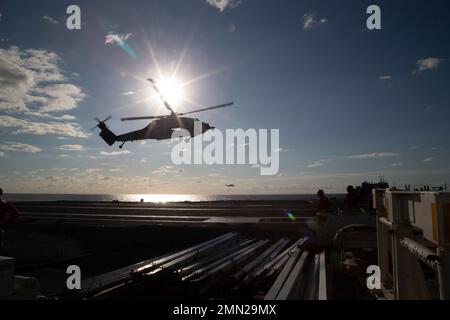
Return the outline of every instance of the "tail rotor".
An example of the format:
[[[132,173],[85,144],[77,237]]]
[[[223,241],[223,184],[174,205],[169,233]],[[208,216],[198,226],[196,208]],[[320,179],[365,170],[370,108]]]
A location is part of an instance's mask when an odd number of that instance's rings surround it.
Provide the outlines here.
[[[95,130],[97,127],[101,128],[100,126],[112,118],[112,116],[110,115],[107,117],[102,121],[97,117],[93,118],[99,123],[97,125],[92,128],[91,127],[91,131]]]

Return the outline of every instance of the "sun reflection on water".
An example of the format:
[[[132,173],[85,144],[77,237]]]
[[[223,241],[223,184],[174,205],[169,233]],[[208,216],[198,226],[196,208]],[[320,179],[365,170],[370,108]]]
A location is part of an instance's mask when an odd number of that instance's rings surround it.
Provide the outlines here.
[[[184,202],[189,201],[193,202],[197,201],[201,201],[200,197],[196,195],[178,194],[129,194],[127,195],[121,195],[118,201],[129,202],[141,202],[143,199],[143,202],[161,203],[176,202]]]

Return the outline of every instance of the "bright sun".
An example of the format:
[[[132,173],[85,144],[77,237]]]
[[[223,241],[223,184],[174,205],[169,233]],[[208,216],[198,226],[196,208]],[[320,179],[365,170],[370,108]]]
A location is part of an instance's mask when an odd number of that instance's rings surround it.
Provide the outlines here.
[[[172,78],[166,79],[168,78],[161,78],[157,83],[157,85],[160,91],[163,96],[168,102],[170,104],[176,105],[180,103],[183,99],[183,89],[179,82],[176,79]]]

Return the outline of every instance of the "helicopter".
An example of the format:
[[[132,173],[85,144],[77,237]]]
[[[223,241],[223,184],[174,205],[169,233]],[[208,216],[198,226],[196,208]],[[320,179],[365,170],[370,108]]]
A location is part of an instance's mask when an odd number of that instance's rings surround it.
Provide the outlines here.
[[[99,123],[90,130],[93,130],[98,127],[101,130],[99,136],[110,146],[117,142],[123,142],[118,146],[121,150],[124,144],[129,141],[145,140],[149,139],[160,140],[164,140],[171,139],[173,131],[179,129],[184,129],[188,131],[191,137],[195,136],[196,132],[194,132],[194,123],[199,119],[187,117],[183,117],[186,115],[204,111],[228,107],[233,105],[235,103],[232,102],[211,107],[204,108],[182,113],[175,112],[164,97],[154,81],[151,79],[147,79],[160,97],[165,107],[171,113],[168,115],[135,117],[121,118],[121,121],[148,120],[153,120],[147,126],[142,129],[119,135],[115,135],[107,126],[106,123],[111,117],[110,115],[102,121],[98,118],[93,119]],[[207,123],[202,123],[201,132],[196,134],[202,134],[209,130],[214,129]]]

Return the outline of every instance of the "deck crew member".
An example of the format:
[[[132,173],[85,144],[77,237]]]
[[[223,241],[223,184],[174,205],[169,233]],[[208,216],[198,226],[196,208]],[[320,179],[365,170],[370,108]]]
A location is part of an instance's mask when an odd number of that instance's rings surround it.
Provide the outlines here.
[[[16,207],[5,200],[4,200],[0,198],[0,252],[2,251],[3,245],[4,233],[3,226],[7,224],[10,224],[16,222],[17,218],[18,218],[19,212]],[[0,187],[0,197],[3,193],[3,191]]]
[[[353,186],[349,185],[347,188],[347,193],[344,201],[344,205],[346,209],[353,209],[358,208],[358,201],[356,193]]]

